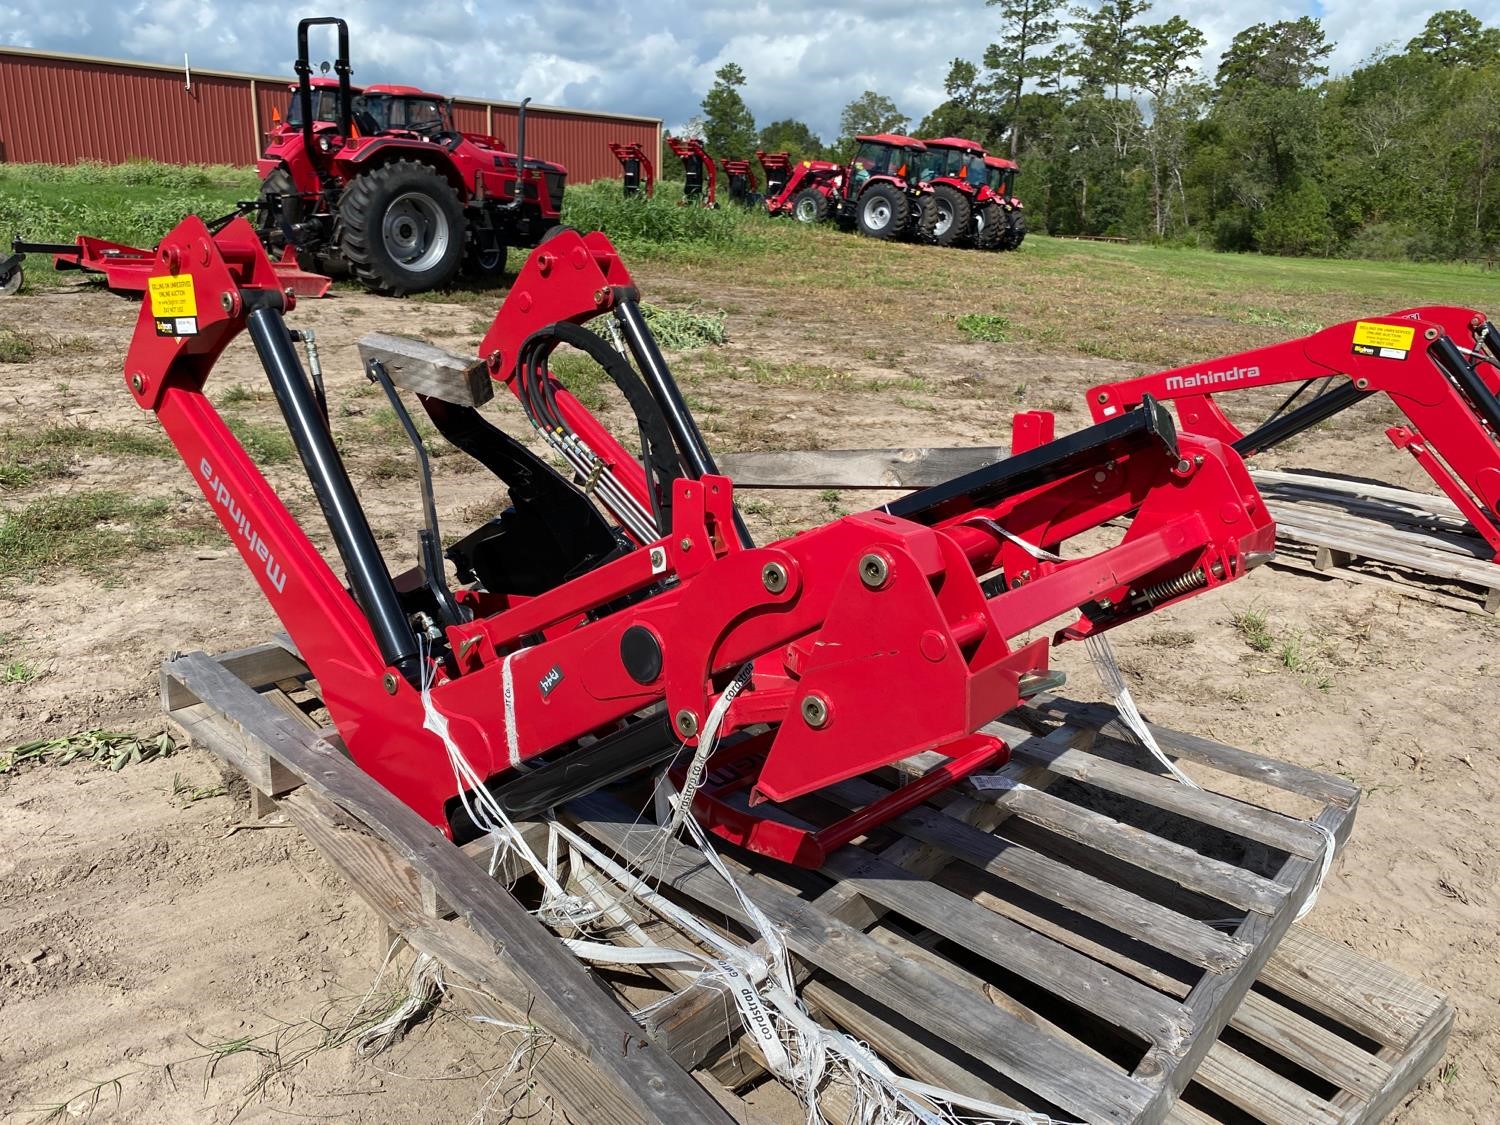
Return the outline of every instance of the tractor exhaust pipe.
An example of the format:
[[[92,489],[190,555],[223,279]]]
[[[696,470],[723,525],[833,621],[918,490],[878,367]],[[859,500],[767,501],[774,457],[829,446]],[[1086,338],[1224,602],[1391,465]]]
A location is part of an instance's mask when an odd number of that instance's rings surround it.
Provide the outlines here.
[[[525,203],[525,167],[526,157],[525,132],[526,108],[532,98],[526,97],[521,100],[517,108],[517,125],[516,184],[512,199],[506,206],[506,210],[517,210]]]
[[[308,30],[311,26],[335,24],[338,31],[338,52],[335,68],[339,78],[339,123],[340,135],[346,138],[351,135],[352,117],[350,90],[349,34],[347,24],[343,19],[334,17],[317,17],[300,20],[298,26],[298,56],[294,67],[298,76],[298,95],[302,121],[303,138],[310,158],[317,160],[318,151],[314,142],[314,125],[310,79],[312,70],[309,60]]]

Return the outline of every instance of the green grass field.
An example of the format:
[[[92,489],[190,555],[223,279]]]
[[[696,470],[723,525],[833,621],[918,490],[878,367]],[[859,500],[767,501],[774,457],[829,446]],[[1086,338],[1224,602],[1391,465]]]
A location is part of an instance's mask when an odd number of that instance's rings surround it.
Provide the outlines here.
[[[569,189],[564,219],[581,229],[604,229],[630,263],[666,263],[698,288],[706,305],[719,304],[725,291],[741,285],[775,290],[792,307],[818,302],[842,309],[853,327],[866,315],[907,322],[917,335],[934,323],[967,325],[969,335],[1152,365],[1180,362],[1304,333],[1322,325],[1419,304],[1457,304],[1492,310],[1500,305],[1500,274],[1461,264],[1420,264],[1229,255],[1199,250],[1069,241],[1032,235],[1018,253],[988,254],[871,241],[827,227],[812,229],[728,206],[717,211],[677,205],[670,183],[652,200],[624,200],[616,182],[602,181]],[[0,165],[0,239],[69,240],[78,232],[150,246],[186,213],[220,216],[257,190],[249,168],[177,167],[141,162],[115,166]],[[33,262],[27,284],[38,289],[56,283],[55,274]],[[488,304],[487,293],[470,297]]]

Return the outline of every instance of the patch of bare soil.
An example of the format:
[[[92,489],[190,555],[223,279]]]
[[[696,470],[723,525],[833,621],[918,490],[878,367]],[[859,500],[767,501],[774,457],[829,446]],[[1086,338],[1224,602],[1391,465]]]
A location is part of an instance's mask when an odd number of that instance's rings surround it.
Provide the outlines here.
[[[210,758],[193,751],[112,772],[84,764],[24,767],[0,778],[0,1110],[19,1118],[104,1082],[99,1110],[124,1121],[189,1122],[347,1116],[363,1121],[468,1120],[482,1103],[497,1054],[495,1035],[449,1014],[375,1062],[360,1062],[348,1047],[316,1052],[256,1088],[269,1059],[251,1049],[215,1057],[211,1046],[328,1018],[368,990],[381,964],[380,935],[357,900],[291,828],[245,827],[247,808],[231,795],[190,797],[221,784]],[[1486,1120],[1500,1100],[1500,898],[1495,890],[1500,836],[1493,694],[1500,624],[1365,587],[1263,567],[1217,596],[1196,599],[1113,635],[1143,710],[1155,721],[1352,778],[1366,790],[1353,837],[1307,925],[1450,994],[1460,1014],[1446,1063],[1396,1115],[1404,1123]],[[649,301],[727,308],[731,343],[671,358],[710,439],[724,449],[1004,444],[1015,409],[1055,409],[1060,433],[1085,424],[1084,389],[1137,370],[1120,363],[964,340],[942,309],[862,291],[799,302],[770,284],[720,287],[705,300],[693,271],[637,269]],[[158,731],[157,664],[172,650],[222,650],[262,641],[278,627],[233,550],[213,528],[187,542],[3,580],[0,666],[19,661],[30,673],[0,687],[0,747],[93,727]],[[298,308],[295,323],[318,331],[337,434],[395,569],[412,562],[419,511],[408,451],[361,374],[353,342],[372,329],[423,336],[459,352],[476,347],[494,306],[389,300],[342,292]],[[122,359],[138,306],[86,288],[4,300],[0,324],[56,338],[27,364],[0,364],[0,426],[13,433],[62,423],[154,433],[121,386]],[[203,502],[183,466],[170,458],[91,452],[0,497],[5,512],[112,488],[166,501],[169,524],[200,519]],[[1385,445],[1380,408],[1369,405],[1278,451],[1271,465],[1349,471],[1423,488],[1408,458]],[[879,502],[880,493],[743,494],[753,532],[767,538]],[[253,352],[241,341],[221,360],[209,386],[238,424],[263,437],[280,425]],[[504,491],[455,452],[434,458],[441,513],[450,539],[497,510]],[[295,458],[269,444],[268,474],[323,547],[327,540]],[[1082,652],[1058,651],[1075,698],[1100,697]],[[496,412],[513,433],[527,428],[508,400]]]

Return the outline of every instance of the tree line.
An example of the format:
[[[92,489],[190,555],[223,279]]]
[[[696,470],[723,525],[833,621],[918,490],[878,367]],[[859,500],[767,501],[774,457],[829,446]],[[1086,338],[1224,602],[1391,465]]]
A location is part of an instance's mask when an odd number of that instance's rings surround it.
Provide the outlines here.
[[[1149,0],[1101,0],[1093,6],[1066,6],[1062,0],[985,0],[997,17],[996,38],[976,59],[953,58],[945,80],[946,99],[912,129],[919,136],[959,135],[1018,161],[1023,171],[1017,186],[1033,227],[1057,234],[1111,235],[1280,254],[1447,260],[1494,253],[1500,239],[1500,32],[1463,10],[1438,11],[1404,47],[1388,47],[1345,76],[1329,77],[1327,60],[1334,48],[1315,17],[1256,24],[1239,31],[1208,77],[1202,32],[1180,16],[1148,23]],[[838,139],[827,145],[805,123],[790,118],[758,128],[742,94],[745,73],[732,62],[719,69],[694,123],[714,155],[749,156],[757,149],[791,152],[794,158],[843,158],[856,134],[913,128],[891,99],[869,90],[844,107]]]

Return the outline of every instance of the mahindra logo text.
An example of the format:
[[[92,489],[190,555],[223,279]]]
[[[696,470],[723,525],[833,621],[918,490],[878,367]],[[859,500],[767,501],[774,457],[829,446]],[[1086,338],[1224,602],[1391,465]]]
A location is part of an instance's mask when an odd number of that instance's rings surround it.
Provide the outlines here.
[[[206,458],[200,458],[200,473],[210,492],[225,510],[231,523],[245,540],[250,551],[265,564],[265,573],[271,584],[278,593],[284,590],[286,575],[265,542],[251,525],[250,520],[224,483],[217,475]]]
[[[1245,368],[1235,367],[1225,371],[1195,373],[1185,376],[1168,376],[1165,380],[1165,386],[1168,391],[1185,390],[1227,384],[1258,377],[1261,372],[1256,365]]]

